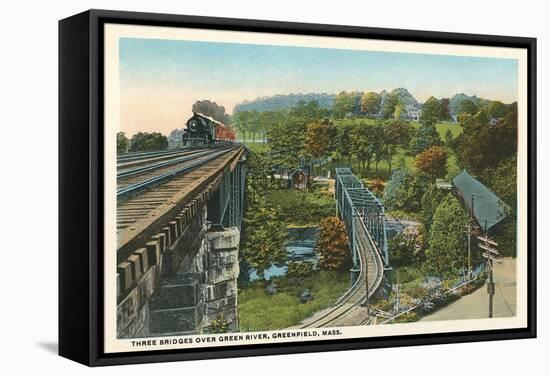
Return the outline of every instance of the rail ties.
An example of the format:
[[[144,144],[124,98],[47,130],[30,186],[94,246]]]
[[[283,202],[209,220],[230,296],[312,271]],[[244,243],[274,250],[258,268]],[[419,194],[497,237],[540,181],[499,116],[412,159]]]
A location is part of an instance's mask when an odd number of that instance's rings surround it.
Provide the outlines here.
[[[170,179],[176,175],[188,173],[201,166],[219,157],[240,147],[239,145],[235,146],[231,145],[207,150],[195,151],[185,155],[170,159],[166,161],[161,161],[121,171],[117,173],[117,200],[124,199],[141,191],[152,187]]]

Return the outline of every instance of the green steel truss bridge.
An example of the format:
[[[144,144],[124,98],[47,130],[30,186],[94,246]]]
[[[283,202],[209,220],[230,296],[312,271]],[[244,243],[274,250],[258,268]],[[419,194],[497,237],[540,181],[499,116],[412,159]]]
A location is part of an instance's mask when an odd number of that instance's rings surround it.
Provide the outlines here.
[[[370,192],[352,172],[349,168],[336,168],[336,205],[338,214],[344,221],[352,254],[353,266],[351,273],[352,286],[335,304],[332,308],[318,313],[302,322],[300,328],[345,326],[352,325],[364,325],[371,324],[373,316],[370,315],[368,306],[370,299],[384,294],[390,286],[386,285],[385,275],[391,270],[388,254],[384,208],[383,204]]]

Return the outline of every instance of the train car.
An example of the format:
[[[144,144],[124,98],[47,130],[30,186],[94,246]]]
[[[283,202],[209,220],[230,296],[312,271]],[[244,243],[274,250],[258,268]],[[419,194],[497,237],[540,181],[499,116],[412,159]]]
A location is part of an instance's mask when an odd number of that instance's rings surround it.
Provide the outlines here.
[[[210,147],[217,143],[226,142],[233,142],[236,138],[236,134],[234,130],[222,123],[200,113],[194,113],[192,117],[186,123],[187,127],[182,135],[182,139],[184,147],[194,148],[195,147]]]

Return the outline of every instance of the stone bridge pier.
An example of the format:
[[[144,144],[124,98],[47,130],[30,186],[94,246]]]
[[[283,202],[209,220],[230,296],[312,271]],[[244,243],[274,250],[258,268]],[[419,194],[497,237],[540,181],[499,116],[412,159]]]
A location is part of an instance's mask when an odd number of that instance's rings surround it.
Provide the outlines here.
[[[128,295],[119,302],[117,309],[117,332],[119,338],[129,338],[153,336],[198,334],[216,331],[216,327],[211,327],[214,320],[225,325],[227,332],[239,331],[238,311],[237,280],[239,273],[238,251],[243,210],[246,166],[244,157],[222,177],[214,189],[204,196],[208,199],[192,201],[188,208],[189,216],[174,226],[174,231],[168,226],[166,230],[153,237],[144,249],[147,255],[137,260],[143,262],[129,266],[136,282]]]

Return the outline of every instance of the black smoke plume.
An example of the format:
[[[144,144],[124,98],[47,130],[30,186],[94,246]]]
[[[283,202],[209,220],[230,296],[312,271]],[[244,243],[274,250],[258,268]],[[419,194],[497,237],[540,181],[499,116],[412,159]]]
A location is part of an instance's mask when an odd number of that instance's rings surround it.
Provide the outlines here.
[[[203,101],[198,101],[193,104],[192,111],[195,112],[202,113],[203,115],[212,117],[214,119],[227,125],[230,125],[231,121],[230,115],[225,113],[225,107],[221,106],[214,102],[207,100],[201,100]]]

